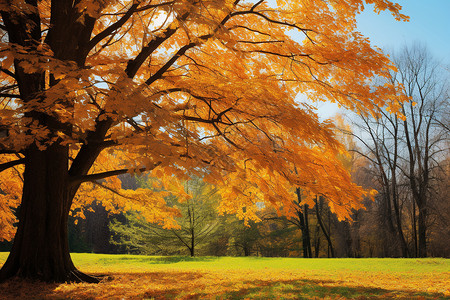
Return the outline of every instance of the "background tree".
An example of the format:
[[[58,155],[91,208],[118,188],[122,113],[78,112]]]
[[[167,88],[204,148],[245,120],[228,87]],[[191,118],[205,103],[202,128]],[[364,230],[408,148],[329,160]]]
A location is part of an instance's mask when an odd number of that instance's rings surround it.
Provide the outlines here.
[[[363,155],[372,162],[379,181],[380,216],[384,217],[383,222],[387,231],[400,244],[401,255],[405,257],[412,254],[416,256],[423,257],[427,255],[427,233],[429,225],[430,201],[436,197],[435,186],[439,181],[439,176],[433,176],[445,163],[445,158],[449,150],[448,146],[449,130],[444,126],[449,100],[448,74],[444,72],[439,64],[432,59],[425,47],[418,45],[404,48],[399,54],[394,56],[394,61],[397,67],[397,71],[391,73],[390,82],[399,83],[403,86],[403,93],[410,97],[411,101],[401,105],[402,116],[381,111],[377,118],[361,117],[363,133],[359,136],[359,140],[369,152]],[[413,247],[409,249],[405,234],[404,222],[410,223],[412,243]],[[411,219],[408,218],[407,205],[411,208]]]
[[[153,170],[158,177],[196,175],[218,183],[227,173],[234,172],[247,177],[247,184],[268,185],[268,179],[275,176],[312,193],[323,193],[334,211],[345,219],[364,193],[334,158],[335,153],[343,150],[333,136],[331,123],[321,123],[310,107],[295,102],[296,93],[306,93],[312,99],[339,102],[342,106],[367,112],[379,107],[396,105],[386,100],[393,89],[385,86],[373,88],[367,79],[384,73],[390,61],[355,30],[355,17],[363,8],[363,0],[290,2],[280,1],[271,6],[264,1],[241,1],[177,0],[173,1],[10,0],[0,3],[0,25],[2,61],[1,74],[1,111],[0,170],[24,164],[19,222],[10,255],[0,271],[0,280],[14,276],[37,278],[48,281],[98,281],[77,270],[70,259],[67,230],[68,215],[75,201],[88,201],[79,195],[83,191],[97,194],[90,186],[102,187],[112,195],[105,206],[111,209],[139,209],[149,220],[173,225],[177,211],[167,207],[162,198],[142,190],[113,193],[111,186],[120,188],[120,184],[109,176]],[[222,202],[231,213],[254,203],[245,200],[241,188],[235,187]],[[265,202],[269,205],[288,207],[291,199],[274,195],[287,195],[283,185],[274,185]],[[398,19],[405,19],[399,12],[400,6],[385,0],[366,1],[374,4],[375,11],[388,10]],[[266,179],[254,177],[255,170],[267,172]],[[293,164],[299,168],[298,175],[287,172]],[[292,30],[302,35],[299,41],[292,40]],[[248,208],[248,216],[255,211]]]
[[[69,219],[68,229],[69,239],[69,246],[70,252],[97,253],[114,253],[118,251],[110,242],[110,237],[111,233],[109,229],[109,222],[114,217],[119,218],[119,214],[110,214],[99,201],[95,201],[91,205],[75,210],[75,212],[79,212],[82,208],[82,215],[75,213],[78,217],[70,216]]]
[[[302,193],[300,188],[295,188],[295,195],[291,196],[294,197],[294,214],[288,217],[281,215],[276,211],[270,208],[265,210],[262,220],[266,223],[268,223],[268,228],[273,230],[274,227],[280,227],[283,229],[279,231],[293,231],[290,229],[288,229],[289,225],[295,226],[301,233],[301,243],[302,257],[307,258],[311,258],[313,257],[311,245],[311,238],[309,216],[309,205],[302,201]],[[291,233],[291,240],[294,239],[295,234]]]
[[[302,204],[301,196],[301,192],[300,188],[296,188],[297,203],[298,207],[296,208],[296,212],[297,216],[289,219],[301,230],[302,234],[302,240],[303,258],[312,258],[311,242],[309,220],[308,214],[309,204]]]
[[[450,238],[450,201],[448,201],[448,196],[450,193],[450,160],[448,156],[445,160],[440,162],[440,168],[434,170],[431,177],[439,179],[433,186],[433,196],[430,200],[430,208],[429,245],[429,253],[434,257],[450,257],[450,246],[447,242]]]
[[[215,208],[219,200],[217,189],[212,186],[207,184],[200,179],[196,178],[184,183],[185,189],[190,196],[186,199],[180,201],[175,197],[169,195],[170,199],[166,199],[167,205],[179,207],[180,213],[180,217],[176,218],[178,228],[169,229],[157,224],[153,224],[148,222],[136,212],[130,212],[126,213],[123,222],[117,220],[112,222],[110,225],[113,243],[123,248],[126,253],[132,253],[165,255],[172,254],[182,254],[181,249],[187,249],[190,256],[194,256],[199,247],[208,243],[213,239],[221,224],[220,220],[217,216],[217,212]],[[145,188],[152,188],[148,186]]]
[[[261,232],[258,224],[252,221],[245,223],[245,221],[232,217],[226,220],[226,226],[232,230],[229,236],[227,255],[240,256],[245,256],[258,255],[260,250],[259,248],[261,239]]]
[[[383,117],[378,117],[373,119],[369,117],[361,117],[363,125],[358,128],[363,128],[362,133],[368,137],[364,138],[360,137],[363,142],[366,149],[369,149],[369,155],[363,154],[370,160],[374,166],[372,170],[376,173],[377,183],[376,189],[380,192],[376,197],[378,205],[379,224],[382,229],[385,241],[383,243],[386,247],[384,256],[399,256],[408,257],[408,251],[407,244],[403,233],[402,218],[403,214],[401,208],[399,189],[400,183],[398,178],[401,176],[400,163],[400,143],[401,135],[399,127],[401,122],[398,115],[392,115],[382,112]]]
[[[422,257],[427,257],[427,233],[429,225],[429,200],[434,196],[433,187],[435,181],[432,175],[433,171],[445,157],[445,153],[449,154],[448,142],[450,132],[443,126],[445,115],[440,112],[449,110],[449,99],[450,101],[448,74],[443,73],[441,67],[423,46],[415,45],[409,48],[405,48],[395,61],[398,69],[398,77],[393,77],[399,82],[403,84],[405,94],[415,101],[402,105],[402,112],[408,117],[403,122],[403,127],[408,159],[405,175],[408,179],[413,201],[417,205],[418,221],[418,251],[417,256]]]

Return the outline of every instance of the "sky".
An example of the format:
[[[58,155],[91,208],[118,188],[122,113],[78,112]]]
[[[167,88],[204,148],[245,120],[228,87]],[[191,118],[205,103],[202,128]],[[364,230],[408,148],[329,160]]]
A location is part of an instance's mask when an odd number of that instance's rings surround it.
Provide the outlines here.
[[[402,22],[396,21],[388,12],[383,12],[379,15],[373,12],[368,5],[366,9],[358,18],[358,29],[366,36],[370,39],[373,44],[383,49],[392,50],[400,49],[404,45],[409,45],[415,42],[420,42],[426,45],[433,56],[438,59],[450,64],[450,0],[397,0],[396,2],[402,5],[402,12],[410,17],[410,22]]]
[[[396,21],[394,17],[388,12],[383,12],[379,14],[373,12],[372,6],[366,6],[365,10],[358,18],[358,30],[363,34],[370,39],[371,43],[386,51],[399,51],[403,46],[412,44],[418,42],[425,45],[433,57],[445,64],[450,65],[450,0],[397,0],[396,2],[402,5],[402,13],[410,17],[409,22]],[[329,118],[338,112],[338,106],[326,103],[318,104],[320,118]]]

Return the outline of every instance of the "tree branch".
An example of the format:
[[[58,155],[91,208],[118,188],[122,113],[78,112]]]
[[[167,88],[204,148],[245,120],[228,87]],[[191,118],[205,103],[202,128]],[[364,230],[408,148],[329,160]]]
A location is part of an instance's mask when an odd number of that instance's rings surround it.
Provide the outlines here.
[[[128,11],[116,22],[112,24],[101,32],[92,38],[89,42],[86,48],[87,52],[88,52],[93,48],[102,40],[111,34],[116,30],[118,29],[132,16],[139,4],[140,3],[137,3],[132,5]]]
[[[115,176],[127,173],[134,170],[136,171],[143,172],[151,170],[155,168],[159,165],[160,165],[160,161],[152,166],[138,169],[130,168],[116,170],[86,175],[79,176],[75,176],[71,178],[71,185],[82,184],[80,183],[87,182],[91,182],[109,177]]]
[[[115,176],[127,173],[131,171],[133,169],[121,169],[117,170],[109,171],[104,172],[86,175],[72,177],[71,184],[77,184],[85,182],[91,182],[109,177]],[[138,171],[143,172],[147,170],[146,168],[142,168]]]
[[[170,2],[166,2],[157,4],[150,4],[137,9],[136,8],[136,12],[140,12],[151,8],[155,8],[163,6],[170,5],[175,3],[175,1],[168,1]]]
[[[154,74],[145,82],[147,85],[151,85],[154,82],[162,77],[162,76],[176,61],[180,57],[188,50],[196,46],[197,46],[198,43],[192,42],[186,45],[185,45],[179,49],[175,55],[174,55]]]
[[[169,26],[164,32],[163,34],[157,37],[148,43],[134,59],[129,61],[127,66],[125,72],[129,78],[133,78],[141,66],[144,62],[162,43],[168,39],[177,31],[179,27],[172,28]],[[190,14],[188,11],[187,13],[183,14],[180,18],[175,20],[174,22],[182,22],[186,20]]]
[[[121,197],[131,200],[133,200],[133,198],[122,194],[119,192],[97,181],[90,181],[94,184],[100,186],[100,187],[112,192],[113,193]]]
[[[172,229],[173,230],[171,230],[174,235],[190,250],[191,250],[191,246],[190,248],[189,244],[186,243],[176,231]]]
[[[10,76],[10,77],[14,77],[12,78],[16,79],[16,77],[14,73],[6,69],[2,68],[0,68],[0,71]]]
[[[21,96],[20,95],[5,93],[0,93],[0,97],[13,98],[21,99]]]
[[[4,163],[0,164],[0,172],[1,172],[7,169],[15,166],[21,164],[25,163],[25,158],[24,158],[13,161],[11,161]]]

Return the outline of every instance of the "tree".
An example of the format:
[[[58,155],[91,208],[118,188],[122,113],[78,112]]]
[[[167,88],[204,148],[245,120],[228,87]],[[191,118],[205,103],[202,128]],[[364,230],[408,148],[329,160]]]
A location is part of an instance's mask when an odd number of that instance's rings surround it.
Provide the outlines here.
[[[402,256],[412,255],[422,257],[427,256],[427,237],[430,200],[436,196],[433,191],[438,179],[434,174],[440,174],[435,170],[444,166],[445,158],[448,153],[449,130],[444,126],[449,97],[448,75],[444,73],[439,63],[434,61],[424,46],[416,45],[405,48],[393,57],[397,70],[390,75],[390,83],[399,83],[402,88],[399,92],[409,97],[411,101],[401,104],[401,115],[388,113],[380,110],[380,114],[376,118],[362,117],[362,128],[366,133],[358,137],[369,153],[364,154],[373,164],[378,175],[382,211],[380,215],[383,216],[389,232],[398,237]],[[411,222],[413,249],[408,249],[408,245],[404,231],[405,215],[404,208],[408,203],[412,204]],[[416,222],[416,206],[418,218]]]
[[[445,114],[449,107],[450,100],[448,75],[443,73],[438,62],[434,61],[428,51],[422,46],[417,45],[405,49],[395,62],[398,67],[398,77],[393,78],[404,85],[404,94],[412,98],[414,102],[402,105],[402,113],[409,117],[402,122],[408,158],[407,168],[404,173],[409,182],[412,198],[418,209],[418,257],[427,257],[427,234],[429,210],[429,203],[432,193],[433,180],[432,173],[444,156],[449,151],[448,144],[444,142],[450,138],[448,128],[441,126],[444,122]]]
[[[401,248],[401,254],[404,258],[408,256],[408,250],[406,241],[404,236],[402,222],[402,216],[399,191],[400,155],[399,147],[401,134],[399,128],[401,121],[397,115],[392,115],[382,112],[383,117],[372,118],[368,116],[361,116],[360,119],[362,124],[358,126],[363,133],[358,137],[368,151],[366,154],[354,149],[370,160],[373,165],[373,169],[376,174],[377,184],[375,187],[379,192],[376,198],[378,206],[378,212],[380,227],[383,232],[384,240],[383,244],[388,248],[384,255],[389,256],[399,256],[397,249]]]
[[[310,234],[308,216],[308,204],[301,205],[301,192],[300,188],[296,188],[296,194],[297,198],[298,208],[296,208],[297,218],[291,218],[292,223],[299,227],[302,233],[302,240],[303,258],[312,258],[312,252],[311,247]]]
[[[89,191],[92,183],[112,193],[111,185],[118,185],[110,176],[154,170],[157,176],[207,175],[206,181],[218,181],[231,172],[247,175],[248,184],[268,185],[267,179],[255,178],[254,172],[263,170],[269,178],[275,176],[312,193],[322,192],[332,204],[332,208],[345,218],[364,191],[355,184],[334,158],[335,153],[343,150],[333,136],[331,123],[320,123],[312,108],[295,102],[296,93],[303,92],[313,99],[338,102],[345,107],[370,112],[377,106],[396,106],[386,100],[393,89],[385,86],[374,89],[369,85],[369,78],[384,74],[390,63],[383,54],[370,46],[369,41],[355,31],[355,15],[363,9],[363,0],[291,2],[281,1],[269,5],[266,1],[223,0],[127,1],[7,0],[0,3],[2,46],[1,89],[1,170],[24,164],[22,194],[18,227],[11,252],[0,272],[0,279],[16,276],[36,278],[48,281],[98,281],[76,270],[71,260],[67,244],[67,226],[69,211],[80,200],[81,190]],[[116,204],[110,204],[111,209],[140,208],[153,222],[176,216],[159,197],[153,197],[150,192],[138,191],[139,195],[115,193]],[[376,11],[388,10],[398,19],[406,19],[399,12],[400,6],[385,0],[371,0]],[[241,197],[228,197],[221,201],[232,211],[254,203]],[[275,195],[288,195],[280,190],[267,196],[267,205],[288,207],[290,199]],[[293,164],[299,169],[298,175],[287,172]],[[228,195],[242,195],[240,188],[236,187]],[[301,35],[296,41],[292,37],[293,31]],[[118,160],[121,164],[113,165],[108,159]]]
[[[97,253],[114,253],[116,249],[110,242],[110,231],[108,227],[110,220],[116,215],[111,215],[100,202],[96,201],[90,205],[83,208],[83,217],[69,217],[68,231],[69,237],[69,246],[70,252]]]
[[[261,247],[261,240],[264,239],[264,245],[271,247],[271,241],[267,241],[267,236],[262,236],[259,224],[255,222],[251,221],[246,223],[246,222],[235,217],[228,217],[225,224],[230,231],[230,237],[228,241],[228,248],[227,255],[240,256],[250,256],[258,253],[262,249],[258,249]]]
[[[433,219],[431,223],[429,235],[430,239],[429,247],[431,256],[436,257],[443,257],[450,258],[450,246],[447,242],[450,238],[450,229],[448,225],[450,218],[450,201],[448,201],[448,196],[450,193],[450,154],[445,160],[440,162],[441,168],[434,170],[433,177],[441,179],[433,186],[434,197],[431,198],[430,209],[430,214]]]
[[[197,177],[184,183],[186,192],[189,193],[190,197],[179,202],[175,197],[171,197],[165,201],[171,206],[177,206],[180,210],[180,217],[176,219],[180,228],[167,229],[160,225],[149,223],[136,212],[127,212],[125,222],[114,221],[109,225],[113,233],[113,242],[125,248],[126,253],[165,254],[169,254],[180,253],[180,249],[188,250],[189,256],[194,256],[199,247],[209,242],[220,227],[220,221],[217,215],[215,207],[218,202],[217,188],[207,184]]]

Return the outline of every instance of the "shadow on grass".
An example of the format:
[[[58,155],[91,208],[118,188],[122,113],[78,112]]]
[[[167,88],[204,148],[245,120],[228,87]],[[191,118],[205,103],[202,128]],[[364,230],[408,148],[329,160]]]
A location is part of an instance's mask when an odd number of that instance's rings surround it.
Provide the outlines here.
[[[258,280],[241,282],[233,281],[221,281],[221,285],[208,275],[200,272],[177,272],[173,273],[155,272],[148,272],[137,274],[113,274],[99,284],[52,284],[19,280],[12,280],[0,284],[0,299],[20,299],[24,300],[35,299],[77,299],[81,300],[108,299],[152,299],[156,300],[171,299],[295,299],[418,299],[450,299],[442,294],[390,289],[372,288],[356,286],[344,286],[344,283],[333,281],[307,280]]]
[[[157,300],[170,299],[214,299],[218,300],[227,299],[237,300],[242,299],[341,299],[405,299],[415,299],[419,300],[428,299],[450,299],[443,294],[398,290],[388,290],[379,288],[361,287],[336,286],[336,282],[330,281],[292,280],[290,281],[253,281],[244,283],[247,287],[223,293],[216,294],[206,291],[188,292],[182,289],[172,289],[161,291],[149,290],[144,293],[144,298]]]
[[[262,282],[252,282],[255,286],[241,289],[237,291],[228,292],[223,295],[216,297],[216,299],[325,299],[392,299],[450,299],[443,294],[419,292],[399,290],[389,290],[378,288],[362,287],[336,286],[335,282],[327,281],[295,280],[290,281]]]
[[[0,283],[0,299],[5,300],[21,299],[25,300],[32,299],[47,299],[47,295],[51,295],[55,289],[59,284],[55,283],[46,283],[34,280],[29,280],[13,278]]]

